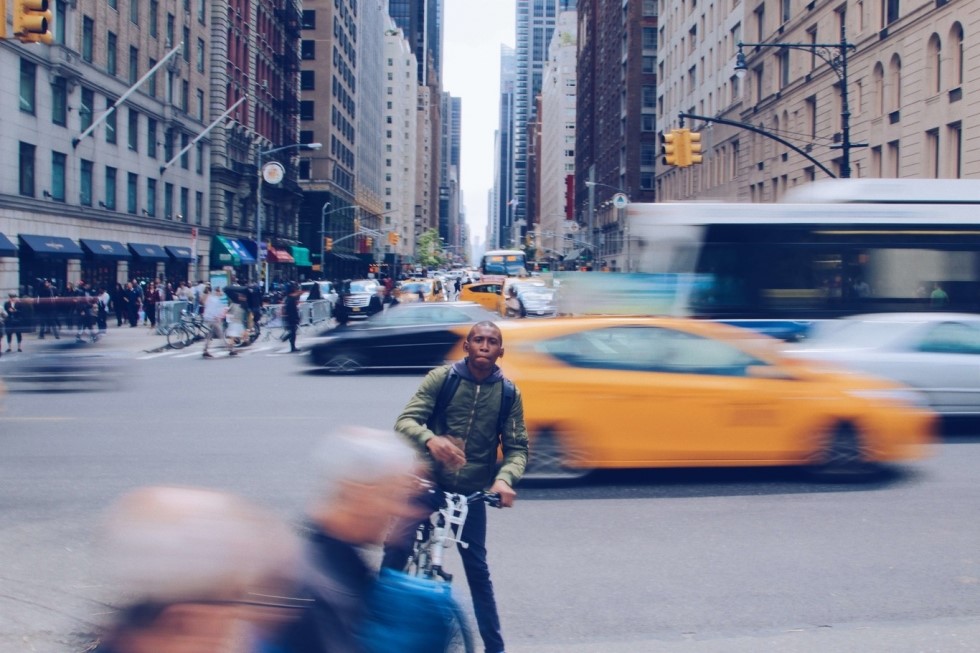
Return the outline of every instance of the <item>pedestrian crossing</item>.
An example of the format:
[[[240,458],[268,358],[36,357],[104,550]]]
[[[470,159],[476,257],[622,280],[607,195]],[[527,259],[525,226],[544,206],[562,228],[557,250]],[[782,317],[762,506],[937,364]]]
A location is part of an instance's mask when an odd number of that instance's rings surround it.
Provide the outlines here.
[[[239,347],[234,350],[242,357],[263,356],[276,356],[290,353],[289,344],[280,342],[257,342],[245,347]],[[145,352],[136,356],[136,360],[151,360],[163,358],[201,358],[203,353],[203,345],[193,345],[183,349],[165,349],[161,351]],[[212,345],[210,350],[216,358],[227,357],[228,353],[225,347]]]

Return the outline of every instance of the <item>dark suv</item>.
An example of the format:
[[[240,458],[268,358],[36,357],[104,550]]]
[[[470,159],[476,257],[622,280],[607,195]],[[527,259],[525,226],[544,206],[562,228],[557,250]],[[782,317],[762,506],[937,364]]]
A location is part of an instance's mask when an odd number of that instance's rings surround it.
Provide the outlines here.
[[[347,309],[347,315],[348,319],[365,319],[377,311],[371,309],[370,302],[371,298],[378,294],[378,290],[381,286],[377,280],[371,279],[362,279],[360,280],[354,280],[349,282],[348,291],[343,297],[344,305]]]

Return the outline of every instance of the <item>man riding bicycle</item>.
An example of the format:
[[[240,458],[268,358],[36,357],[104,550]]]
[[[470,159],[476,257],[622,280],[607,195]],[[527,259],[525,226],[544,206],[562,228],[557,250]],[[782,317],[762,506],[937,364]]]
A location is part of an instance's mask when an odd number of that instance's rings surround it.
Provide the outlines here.
[[[467,494],[490,487],[490,492],[499,493],[502,507],[512,507],[516,498],[514,486],[523,474],[528,458],[528,439],[520,393],[504,377],[496,362],[504,353],[502,333],[495,323],[487,321],[472,326],[463,345],[467,356],[462,361],[435,369],[428,374],[397,420],[395,429],[417,447],[430,463],[431,475],[440,490]],[[486,504],[479,502],[471,504],[466,524],[459,549],[471,594],[479,630],[487,653],[503,653],[504,645],[487,561],[486,540]],[[418,520],[406,521],[394,528],[386,543],[383,566],[403,570],[409,557]],[[446,383],[457,385],[444,407],[439,404]],[[497,469],[497,450],[503,448],[503,464]],[[508,386],[513,389],[508,408]]]

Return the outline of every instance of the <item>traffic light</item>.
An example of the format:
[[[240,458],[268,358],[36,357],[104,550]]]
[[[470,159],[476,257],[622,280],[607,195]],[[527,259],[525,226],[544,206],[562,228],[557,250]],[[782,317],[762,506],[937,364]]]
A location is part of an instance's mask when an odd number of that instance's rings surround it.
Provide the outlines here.
[[[702,155],[701,134],[697,132],[690,132],[687,136],[687,153],[688,165],[701,164],[703,159]]]
[[[52,23],[52,13],[50,9],[48,0],[14,0],[13,15],[13,34],[23,43],[38,43],[51,44],[54,39],[51,31]]]
[[[389,245],[396,245],[398,241],[398,234],[393,231],[387,233],[387,241]]]
[[[674,166],[679,165],[677,147],[678,149],[678,130],[671,130],[671,133],[662,133],[663,144],[662,145],[663,160],[664,165]]]
[[[332,237],[325,237],[324,240],[324,249],[327,251],[331,251],[333,246],[333,241]]]
[[[365,240],[367,249],[369,249],[369,250],[373,248],[373,237],[368,236]]]
[[[355,234],[359,232],[360,230],[360,219],[356,217],[355,217],[353,222],[354,228],[354,232]]]

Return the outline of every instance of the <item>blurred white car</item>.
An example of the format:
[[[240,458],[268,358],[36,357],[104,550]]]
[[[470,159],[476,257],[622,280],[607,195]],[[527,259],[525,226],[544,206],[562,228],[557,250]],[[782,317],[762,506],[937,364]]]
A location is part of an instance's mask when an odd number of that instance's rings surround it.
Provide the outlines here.
[[[338,294],[331,281],[308,281],[300,284],[301,289],[300,302],[307,302],[309,295],[314,285],[319,285],[321,298],[329,301],[331,306],[334,307],[338,299]]]
[[[920,390],[926,397],[932,410],[944,415],[980,415],[980,315],[955,313],[933,312],[929,313],[896,313],[858,315],[818,324],[804,342],[787,347],[786,353],[793,357],[824,361],[855,370],[896,380]]]

